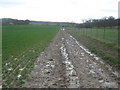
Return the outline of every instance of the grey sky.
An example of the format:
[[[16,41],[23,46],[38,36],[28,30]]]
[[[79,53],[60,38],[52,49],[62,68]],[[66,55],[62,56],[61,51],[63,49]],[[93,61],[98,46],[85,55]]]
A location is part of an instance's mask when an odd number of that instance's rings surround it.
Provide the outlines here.
[[[78,23],[82,21],[82,19],[95,18],[101,18],[105,16],[113,16],[117,18],[118,16],[118,1],[120,0],[0,0],[0,11],[2,11],[2,14],[0,14],[1,19],[2,18],[8,18],[25,19],[45,21],[59,21],[78,22]]]
[[[19,5],[23,5],[24,3],[19,1],[11,0],[0,0],[0,7],[5,8],[9,8]]]

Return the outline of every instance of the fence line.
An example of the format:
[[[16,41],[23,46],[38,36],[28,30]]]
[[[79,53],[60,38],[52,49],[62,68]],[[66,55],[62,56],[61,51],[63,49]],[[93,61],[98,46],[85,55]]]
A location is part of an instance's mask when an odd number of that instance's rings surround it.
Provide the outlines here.
[[[110,29],[112,28],[81,28],[77,30],[80,35],[92,37],[97,38],[95,39],[100,39],[100,40],[113,43],[118,44],[118,30],[116,28]]]

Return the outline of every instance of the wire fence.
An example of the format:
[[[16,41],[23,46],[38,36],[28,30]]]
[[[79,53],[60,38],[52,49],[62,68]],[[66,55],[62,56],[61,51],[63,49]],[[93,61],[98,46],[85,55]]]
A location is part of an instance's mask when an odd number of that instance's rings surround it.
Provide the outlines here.
[[[75,33],[79,35],[80,35],[93,38],[106,42],[111,43],[118,44],[118,29],[116,28],[79,28],[81,29],[76,28],[72,29],[74,28],[71,29],[75,32],[73,33]]]

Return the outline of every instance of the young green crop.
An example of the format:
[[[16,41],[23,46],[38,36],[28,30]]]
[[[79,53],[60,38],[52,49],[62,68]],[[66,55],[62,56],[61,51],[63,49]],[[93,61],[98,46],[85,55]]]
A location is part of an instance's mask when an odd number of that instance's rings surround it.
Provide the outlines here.
[[[20,54],[21,51],[22,53],[25,49],[32,48],[35,44],[39,43],[46,44],[46,42],[49,42],[55,34],[58,31],[55,29],[59,29],[58,28],[57,26],[43,25],[45,26],[41,25],[22,25],[18,26],[3,26],[3,43],[2,41],[3,45],[3,59],[6,60],[11,56],[15,56]]]
[[[7,26],[3,26],[3,30],[2,34],[3,40],[3,48],[2,46],[3,52],[3,64],[2,62],[3,68],[3,87],[15,87],[22,84],[24,80],[25,78],[26,80],[27,75],[30,71],[33,66],[34,62],[35,61],[37,57],[40,53],[49,43],[58,31],[59,27],[57,25],[41,24],[31,24],[29,25],[21,25]]]

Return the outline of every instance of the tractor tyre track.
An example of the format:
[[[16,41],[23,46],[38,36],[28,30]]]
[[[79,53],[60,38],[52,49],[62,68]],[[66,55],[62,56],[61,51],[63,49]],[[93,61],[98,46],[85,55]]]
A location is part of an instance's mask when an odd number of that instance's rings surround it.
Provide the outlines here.
[[[22,86],[22,87],[31,88],[117,88],[118,86],[117,82],[118,82],[117,78],[118,74],[117,72],[112,70],[110,66],[105,63],[104,62],[101,58],[92,53],[86,48],[79,43],[74,37],[69,34],[65,32],[65,29],[61,29],[50,44],[49,45],[40,55],[37,59],[35,63],[34,62],[34,67],[32,71],[28,76],[28,78],[26,82]]]

